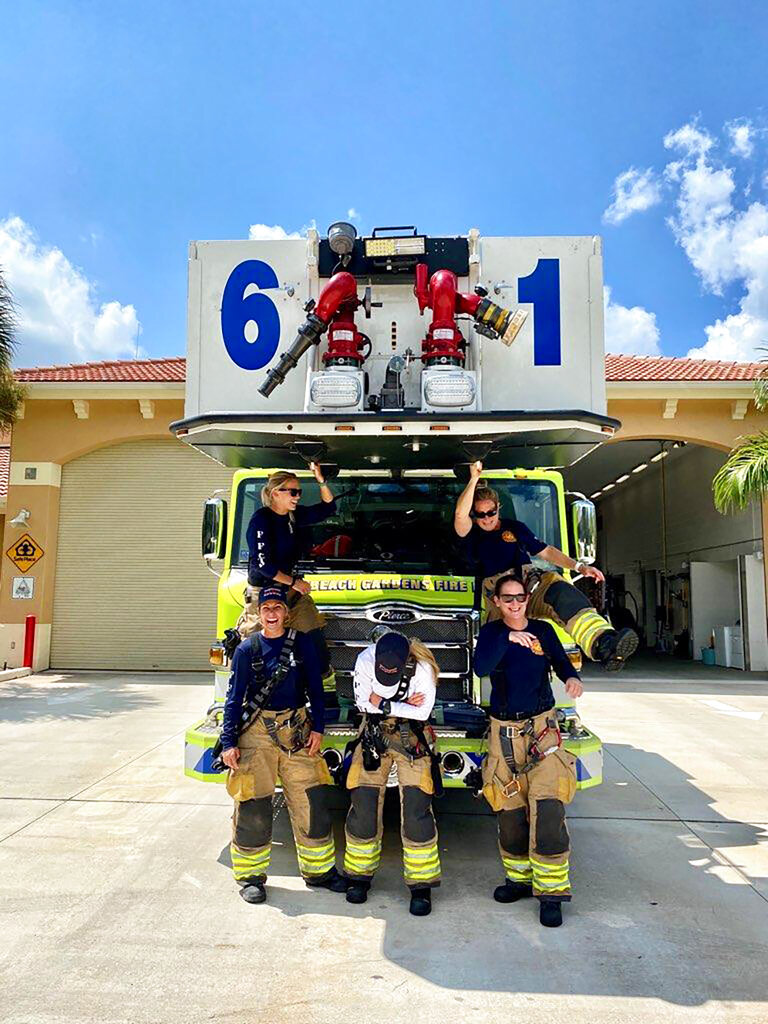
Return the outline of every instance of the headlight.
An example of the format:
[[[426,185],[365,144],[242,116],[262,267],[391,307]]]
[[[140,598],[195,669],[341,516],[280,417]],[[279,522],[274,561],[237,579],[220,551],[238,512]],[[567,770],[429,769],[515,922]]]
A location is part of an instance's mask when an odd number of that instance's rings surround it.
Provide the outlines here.
[[[314,405],[329,408],[342,408],[358,406],[361,399],[361,383],[359,378],[355,375],[330,371],[321,371],[313,375],[310,390],[311,401]]]
[[[438,407],[460,407],[470,405],[474,402],[476,390],[475,379],[462,371],[439,371],[427,375],[425,382],[425,398],[428,405]]]

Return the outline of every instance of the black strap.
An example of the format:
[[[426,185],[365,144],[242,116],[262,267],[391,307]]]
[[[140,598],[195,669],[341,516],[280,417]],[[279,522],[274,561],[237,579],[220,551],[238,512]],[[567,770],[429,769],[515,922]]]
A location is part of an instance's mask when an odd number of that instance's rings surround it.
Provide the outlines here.
[[[410,685],[417,668],[417,663],[416,659],[413,655],[409,655],[398,683],[396,691],[391,698],[387,698],[391,701],[400,702],[407,696]]]
[[[266,672],[259,634],[254,634],[252,646],[252,678],[249,698],[242,711],[238,733],[238,738],[256,722],[273,692],[284,680],[292,667],[291,659],[297,633],[296,629],[288,629],[284,643],[274,672],[270,678],[266,679]],[[211,768],[213,772],[222,772],[226,767],[221,759],[222,746],[220,735],[212,750]]]

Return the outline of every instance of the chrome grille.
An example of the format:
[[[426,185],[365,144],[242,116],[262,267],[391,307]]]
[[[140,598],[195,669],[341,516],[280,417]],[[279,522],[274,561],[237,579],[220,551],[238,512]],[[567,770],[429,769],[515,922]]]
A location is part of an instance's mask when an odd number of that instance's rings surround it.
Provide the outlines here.
[[[366,644],[370,643],[373,630],[379,625],[387,625],[411,639],[418,638],[427,644],[436,643],[468,643],[471,637],[471,619],[467,616],[462,616],[439,618],[424,618],[411,622],[378,623],[363,616],[335,616],[329,611],[324,633],[328,642],[348,642]]]
[[[440,672],[455,675],[469,672],[469,651],[467,647],[447,647],[431,646],[430,649],[437,661]],[[356,659],[364,647],[356,645],[337,646],[329,645],[331,660],[334,670],[353,671]]]
[[[444,701],[460,701],[468,695],[466,677],[452,678],[440,677],[437,692],[438,699]],[[336,671],[336,687],[338,695],[342,700],[354,701],[352,674],[348,672]]]

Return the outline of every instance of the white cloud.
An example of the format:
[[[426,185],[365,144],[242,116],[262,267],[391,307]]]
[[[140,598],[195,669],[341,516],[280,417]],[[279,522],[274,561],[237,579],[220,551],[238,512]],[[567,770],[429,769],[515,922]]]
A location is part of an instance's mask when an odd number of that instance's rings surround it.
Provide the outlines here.
[[[612,301],[610,287],[604,287],[604,299],[606,352],[617,354],[660,355],[659,339],[660,332],[656,322],[656,315],[640,306],[626,307]]]
[[[674,131],[670,131],[663,139],[664,148],[680,150],[686,158],[691,158],[704,156],[711,150],[715,141],[711,134],[704,129],[700,128],[696,119]]]
[[[750,121],[746,119],[737,119],[726,124],[725,128],[731,140],[730,152],[747,160],[753,155],[754,149],[754,142],[755,132],[754,127]]]
[[[23,366],[105,359],[132,358],[136,353],[136,340],[140,332],[140,324],[134,307],[114,300],[98,305],[95,286],[57,247],[42,244],[32,228],[18,216],[0,222],[0,266],[14,297],[19,319],[17,363]]]
[[[711,138],[695,124],[689,124],[666,137],[665,146],[682,149],[682,159],[667,166],[664,173],[679,186],[675,215],[668,221],[673,233],[708,292],[721,296],[728,285],[741,288],[738,311],[717,320],[705,328],[707,340],[704,345],[692,348],[689,357],[747,361],[758,358],[768,339],[768,206],[758,201],[739,209],[734,168],[715,162]],[[738,135],[742,146],[752,142],[753,133],[749,122],[739,121],[730,124],[750,127],[747,135]],[[706,143],[693,144],[693,136],[705,137]],[[735,146],[734,135],[726,125]]]
[[[353,207],[350,207],[347,212],[347,215],[350,220],[359,220],[360,216],[359,212]]]
[[[297,239],[302,237],[302,233],[297,231],[291,232],[287,232],[282,226],[278,225],[269,226],[265,224],[257,224],[250,225],[249,232],[249,239],[254,240],[274,240]]]
[[[651,167],[641,171],[633,167],[615,177],[613,188],[613,200],[602,216],[606,223],[617,225],[621,223],[634,213],[644,211],[659,203],[661,199],[661,190],[657,179]]]

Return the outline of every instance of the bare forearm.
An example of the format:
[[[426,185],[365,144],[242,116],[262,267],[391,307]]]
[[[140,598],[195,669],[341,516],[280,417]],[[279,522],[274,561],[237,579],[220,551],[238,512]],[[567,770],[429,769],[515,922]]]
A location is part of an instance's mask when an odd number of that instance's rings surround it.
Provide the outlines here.
[[[556,547],[549,545],[539,552],[538,556],[548,562],[562,568],[571,570],[576,567],[577,561],[566,554]]]
[[[322,501],[326,503],[330,503],[334,501],[334,496],[326,482],[320,485],[320,494]]]
[[[469,482],[461,494],[457,501],[454,518],[454,524],[457,531],[464,537],[471,527],[471,521],[470,514],[472,510],[475,492],[478,482],[476,478],[471,478]]]

